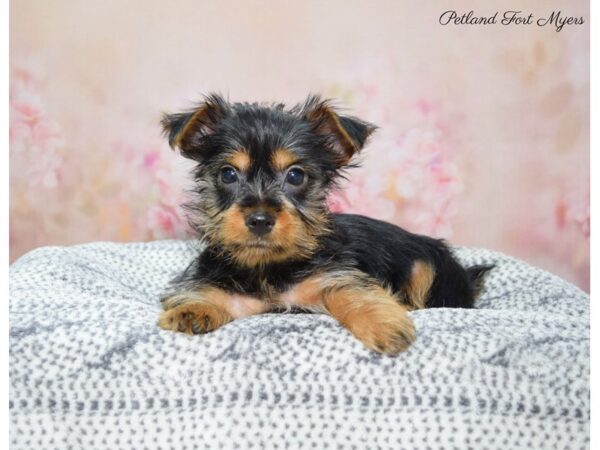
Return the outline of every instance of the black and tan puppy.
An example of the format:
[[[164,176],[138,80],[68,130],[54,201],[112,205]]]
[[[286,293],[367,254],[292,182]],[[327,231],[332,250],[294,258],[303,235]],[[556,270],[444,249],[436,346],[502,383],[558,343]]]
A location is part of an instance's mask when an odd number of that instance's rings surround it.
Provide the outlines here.
[[[394,225],[361,216],[329,213],[326,204],[327,194],[345,169],[354,165],[353,160],[376,127],[361,120],[341,115],[328,102],[312,96],[303,104],[287,109],[284,105],[232,104],[213,94],[191,111],[164,116],[163,125],[171,146],[180,150],[182,155],[198,162],[195,169],[196,197],[189,207],[191,223],[208,246],[174,283],[171,292],[162,299],[164,310],[159,319],[161,328],[193,334],[209,332],[235,319],[268,312],[299,311],[330,314],[371,350],[391,355],[405,350],[415,338],[415,330],[408,311],[429,307],[471,307],[488,266],[475,266],[465,270],[453,257],[442,241],[410,233]]]

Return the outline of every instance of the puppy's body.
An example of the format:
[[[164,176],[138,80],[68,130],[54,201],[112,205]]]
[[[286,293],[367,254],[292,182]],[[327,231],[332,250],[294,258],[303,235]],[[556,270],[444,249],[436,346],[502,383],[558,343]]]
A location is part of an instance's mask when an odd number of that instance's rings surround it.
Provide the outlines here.
[[[195,172],[197,198],[190,206],[191,222],[208,246],[174,283],[172,291],[163,298],[164,311],[159,320],[160,327],[191,334],[211,331],[232,320],[256,314],[295,310],[330,314],[368,347],[381,353],[394,354],[407,348],[415,337],[414,327],[407,311],[429,307],[472,307],[483,275],[490,267],[480,266],[463,269],[442,241],[410,233],[394,225],[361,216],[329,213],[325,197],[344,169],[353,165],[352,159],[376,127],[355,118],[340,116],[330,105],[315,98],[288,110],[283,105],[229,104],[214,95],[191,112],[167,116],[163,122],[171,144],[181,150],[183,155],[198,162]]]
[[[277,311],[282,304],[292,304],[291,300],[282,301],[286,293],[294,290],[295,286],[310,277],[320,273],[356,270],[363,272],[387,287],[400,299],[407,297],[406,288],[415,274],[413,269],[420,267],[432,275],[432,283],[423,295],[421,305],[415,298],[413,307],[472,307],[481,272],[485,267],[476,267],[465,270],[455,261],[442,241],[411,233],[389,223],[358,215],[342,214],[331,214],[332,233],[322,237],[318,249],[310,258],[291,260],[258,267],[241,267],[231,260],[222,257],[223,250],[210,245],[176,282],[181,287],[193,288],[205,284],[219,287],[228,292],[253,298],[259,298],[269,303],[270,309]]]

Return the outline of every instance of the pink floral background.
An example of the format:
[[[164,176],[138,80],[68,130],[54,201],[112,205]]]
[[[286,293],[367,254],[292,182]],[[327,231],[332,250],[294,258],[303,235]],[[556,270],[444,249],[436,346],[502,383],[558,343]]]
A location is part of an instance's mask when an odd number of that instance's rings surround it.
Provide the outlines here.
[[[10,238],[11,260],[38,246],[72,244],[99,240],[132,241],[186,237],[189,233],[180,209],[190,164],[171,151],[161,137],[158,123],[161,111],[185,108],[209,91],[219,91],[233,100],[297,102],[313,91],[335,98],[355,114],[381,126],[365,154],[363,167],[354,171],[346,189],[331,196],[331,207],[338,211],[352,211],[391,221],[411,230],[449,239],[454,244],[488,247],[508,253],[545,268],[589,291],[589,4],[585,1],[522,1],[519,8],[540,18],[555,10],[587,20],[582,26],[566,26],[560,33],[547,26],[441,26],[437,18],[448,9],[487,15],[517,7],[503,2],[421,2],[390,0],[280,2],[275,0],[250,1],[140,0],[91,2],[83,0],[13,0],[10,6]]]

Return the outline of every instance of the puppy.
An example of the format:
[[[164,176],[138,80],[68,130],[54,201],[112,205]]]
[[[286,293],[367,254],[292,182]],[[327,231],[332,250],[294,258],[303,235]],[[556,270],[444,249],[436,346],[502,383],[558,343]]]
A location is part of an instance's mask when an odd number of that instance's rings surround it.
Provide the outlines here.
[[[326,204],[327,195],[348,168],[356,165],[353,161],[377,127],[359,119],[342,115],[328,102],[312,95],[303,103],[287,109],[283,104],[230,103],[217,95],[210,95],[193,110],[164,116],[162,123],[170,145],[185,157],[196,161],[194,199],[188,206],[190,222],[207,246],[172,285],[170,292],[163,297],[159,326],[164,329],[192,334],[210,332],[236,319],[258,314],[291,311],[329,314],[366,346],[376,352],[393,355],[405,350],[415,338],[415,329],[408,311],[430,307],[471,307],[490,266],[461,267],[442,241],[410,233],[394,225],[358,215],[332,214]]]

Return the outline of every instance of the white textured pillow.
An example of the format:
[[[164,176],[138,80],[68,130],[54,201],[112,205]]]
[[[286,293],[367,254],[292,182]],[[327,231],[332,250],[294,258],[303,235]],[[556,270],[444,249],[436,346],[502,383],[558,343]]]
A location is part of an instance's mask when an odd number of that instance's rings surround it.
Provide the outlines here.
[[[155,323],[160,310],[159,295],[171,278],[183,270],[199,249],[192,241],[163,241],[137,244],[96,243],[71,247],[50,247],[33,250],[10,267],[10,440],[12,449],[73,449],[312,448],[435,448],[482,449],[586,448],[589,444],[589,296],[555,276],[517,260],[486,250],[460,248],[455,251],[464,264],[496,263],[475,310],[435,309],[412,312],[418,336],[408,351],[393,359],[370,352],[330,317],[311,315],[263,315],[236,321],[206,335],[191,336],[160,330]]]

